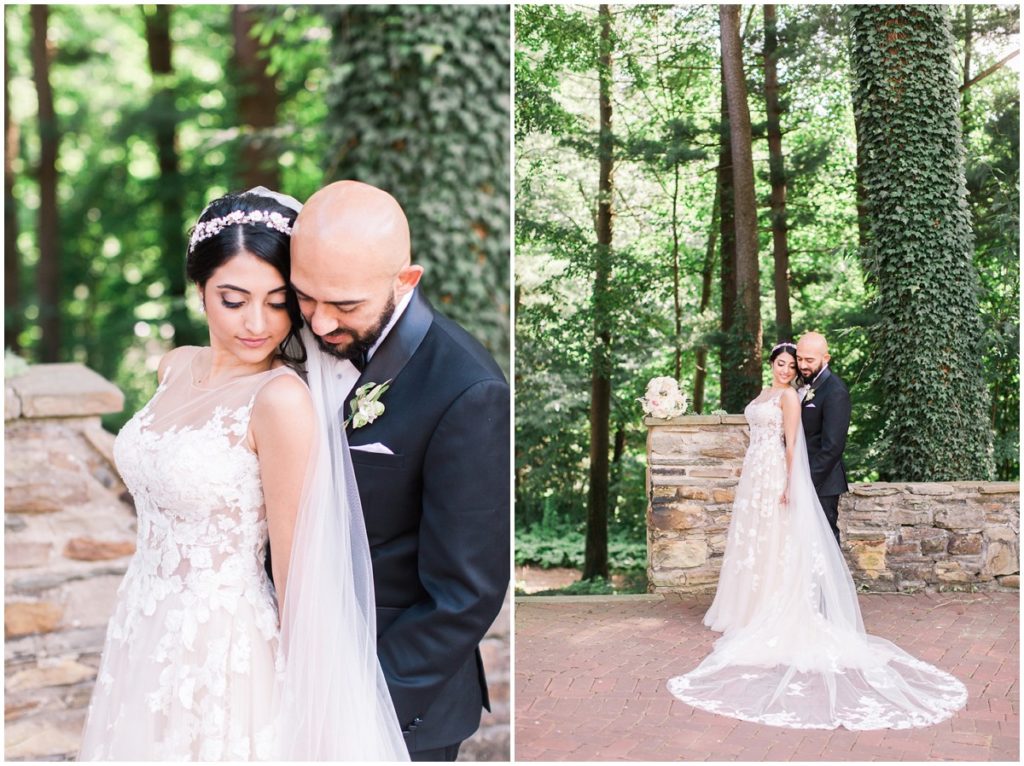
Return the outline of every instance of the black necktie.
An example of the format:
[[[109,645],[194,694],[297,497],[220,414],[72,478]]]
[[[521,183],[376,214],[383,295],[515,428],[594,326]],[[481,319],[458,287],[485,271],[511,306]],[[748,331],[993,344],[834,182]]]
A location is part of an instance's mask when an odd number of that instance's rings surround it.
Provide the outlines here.
[[[366,365],[367,361],[365,352],[361,352],[355,356],[349,359],[359,372],[362,373]]]

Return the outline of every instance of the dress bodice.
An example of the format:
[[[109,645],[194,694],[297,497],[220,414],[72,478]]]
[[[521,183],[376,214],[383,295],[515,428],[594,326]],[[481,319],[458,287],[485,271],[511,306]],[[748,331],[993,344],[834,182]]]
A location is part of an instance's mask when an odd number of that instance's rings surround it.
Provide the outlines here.
[[[151,400],[122,428],[114,442],[114,460],[135,502],[138,519],[137,550],[125,583],[136,583],[142,612],[151,612],[157,602],[170,595],[191,595],[198,604],[246,597],[263,617],[261,628],[270,638],[277,630],[272,587],[262,567],[268,535],[258,458],[247,443],[250,416],[259,390],[274,377],[295,373],[284,367],[237,378],[212,389],[203,388],[194,383],[192,363],[202,348],[180,350]],[[186,627],[196,616],[187,613],[182,616]]]
[[[765,398],[758,397],[752,401],[745,407],[744,412],[750,431],[750,448],[758,447],[765,448],[779,448],[784,446],[783,441],[784,436],[782,410],[780,406],[780,401],[784,388],[777,391],[770,390]]]

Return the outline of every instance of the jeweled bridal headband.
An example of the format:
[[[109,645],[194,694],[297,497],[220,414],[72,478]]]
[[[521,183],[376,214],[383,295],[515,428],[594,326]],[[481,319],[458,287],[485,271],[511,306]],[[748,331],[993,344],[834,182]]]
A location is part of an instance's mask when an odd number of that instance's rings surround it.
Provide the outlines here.
[[[251,212],[234,211],[224,216],[198,223],[193,230],[189,243],[188,252],[191,254],[197,244],[219,233],[225,228],[236,225],[264,223],[268,227],[290,236],[292,231],[289,219],[277,212],[256,210]]]

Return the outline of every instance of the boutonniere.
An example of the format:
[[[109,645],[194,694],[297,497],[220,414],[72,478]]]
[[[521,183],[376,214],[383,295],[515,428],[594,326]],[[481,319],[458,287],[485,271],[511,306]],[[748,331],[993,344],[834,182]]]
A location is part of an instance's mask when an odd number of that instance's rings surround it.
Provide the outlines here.
[[[374,422],[385,410],[385,405],[378,400],[390,387],[391,379],[383,383],[379,384],[372,382],[367,383],[356,389],[354,397],[350,401],[351,416],[342,424],[346,427],[351,423],[353,428],[358,428]]]
[[[801,403],[806,403],[812,401],[815,395],[816,390],[813,388],[809,388],[804,397]]]

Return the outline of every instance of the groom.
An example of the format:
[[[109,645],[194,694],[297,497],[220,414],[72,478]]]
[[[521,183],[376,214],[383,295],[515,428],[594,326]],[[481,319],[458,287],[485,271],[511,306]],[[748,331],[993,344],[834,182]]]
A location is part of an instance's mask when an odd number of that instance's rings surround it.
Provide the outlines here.
[[[408,222],[398,202],[386,191],[355,181],[339,181],[315,193],[303,207],[293,230],[291,278],[303,315],[323,349],[340,360],[336,367],[345,407],[339,417],[349,419],[353,400],[364,387],[390,383],[378,402],[385,408],[372,422],[354,418],[348,424],[348,437],[370,545],[377,607],[378,654],[412,760],[455,760],[461,742],[478,728],[482,707],[490,708],[479,643],[500,610],[509,581],[509,387],[499,367],[485,349],[462,328],[433,309],[417,287],[425,269],[412,263]]]
[[[820,333],[808,332],[801,337],[797,345],[797,365],[804,382],[799,392],[801,399],[801,418],[806,440],[811,476],[820,502],[838,545],[841,541],[838,526],[838,505],[840,495],[848,490],[847,478],[842,458],[851,419],[851,404],[848,389],[841,379],[828,368],[830,357],[826,340]]]

